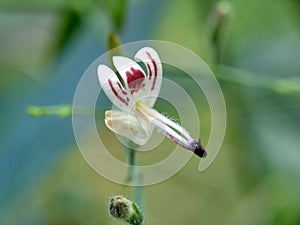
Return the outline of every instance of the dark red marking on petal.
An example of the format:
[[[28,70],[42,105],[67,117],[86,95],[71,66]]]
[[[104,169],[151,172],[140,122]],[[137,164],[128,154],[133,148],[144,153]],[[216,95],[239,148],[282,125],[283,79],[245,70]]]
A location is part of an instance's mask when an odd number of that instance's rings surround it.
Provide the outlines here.
[[[157,65],[155,61],[152,57],[150,53],[148,52],[146,52],[146,53],[151,60],[152,63],[154,67],[154,78],[151,88],[151,92],[155,87],[156,82],[157,78],[157,74],[158,76],[157,72],[158,74]]]
[[[136,87],[132,93],[133,94],[135,92],[137,92],[141,89],[145,87],[145,83],[143,83],[138,86],[136,86]]]
[[[134,94],[132,93],[137,92],[141,89],[145,87],[145,83],[142,83],[141,85],[134,87],[136,88],[131,90],[131,94]]]
[[[112,82],[109,78],[108,81],[108,82],[111,89],[116,97],[122,102],[126,105],[128,106],[128,105],[129,100],[128,98],[126,99],[125,101],[125,99],[120,96],[118,92],[117,92],[113,86]],[[128,100],[128,101],[126,101],[127,100],[128,99]]]
[[[149,72],[148,77],[150,81],[152,76],[152,71],[150,66],[147,62],[146,64]]]
[[[127,91],[123,90],[123,89],[120,82],[117,82],[117,84],[119,88],[122,92],[122,94],[127,95]]]
[[[131,92],[132,95],[134,92],[138,92],[144,85],[143,86],[143,82],[145,78],[145,77],[144,73],[142,71],[138,69],[134,69],[132,66],[130,69],[131,70],[126,72],[127,82],[129,88]]]

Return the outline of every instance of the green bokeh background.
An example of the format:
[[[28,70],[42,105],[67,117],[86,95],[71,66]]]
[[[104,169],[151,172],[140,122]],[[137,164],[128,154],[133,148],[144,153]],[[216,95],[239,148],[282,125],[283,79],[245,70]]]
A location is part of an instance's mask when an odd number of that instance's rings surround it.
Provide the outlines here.
[[[107,210],[108,197],[121,194],[133,199],[133,188],[113,183],[96,174],[83,159],[74,141],[70,117],[63,119],[54,116],[35,118],[26,114],[26,108],[30,105],[44,105],[71,104],[76,86],[87,67],[108,48],[107,39],[110,30],[119,35],[123,43],[147,39],[156,39],[174,42],[190,49],[204,59],[216,74],[225,98],[228,115],[226,134],[222,148],[215,162],[203,173],[198,172],[199,159],[194,156],[180,172],[165,182],[144,188],[145,199],[144,206],[148,224],[162,225],[219,224],[241,225],[250,224],[262,225],[273,224],[300,225],[300,103],[300,0],[255,0],[251,1],[235,0],[228,1],[231,9],[219,35],[221,40],[220,59],[216,61],[213,37],[217,15],[213,12],[218,1],[198,0],[152,0],[45,1],[41,0],[23,1],[0,0],[0,113],[0,224],[9,225],[76,225],[123,224],[109,217]],[[209,110],[201,110],[201,98],[199,104],[201,131],[205,143],[210,132]],[[161,100],[157,105],[160,111],[167,111],[170,116],[176,117],[176,112]],[[113,143],[115,156],[125,160],[123,149],[118,143]],[[101,111],[111,106],[106,98],[98,102]],[[99,119],[99,130],[114,138]],[[156,152],[157,158],[168,154]],[[180,83],[180,77],[176,76],[175,80]],[[197,93],[192,97],[197,99]]]

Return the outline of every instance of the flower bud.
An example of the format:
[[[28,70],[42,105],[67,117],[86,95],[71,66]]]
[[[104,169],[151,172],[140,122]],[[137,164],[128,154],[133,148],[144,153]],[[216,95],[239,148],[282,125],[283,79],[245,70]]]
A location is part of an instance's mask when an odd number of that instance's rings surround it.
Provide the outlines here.
[[[143,223],[143,215],[141,209],[133,202],[129,200],[122,196],[118,195],[118,196],[111,197],[109,201],[109,212],[112,217],[125,221],[127,224],[132,225],[142,225]]]

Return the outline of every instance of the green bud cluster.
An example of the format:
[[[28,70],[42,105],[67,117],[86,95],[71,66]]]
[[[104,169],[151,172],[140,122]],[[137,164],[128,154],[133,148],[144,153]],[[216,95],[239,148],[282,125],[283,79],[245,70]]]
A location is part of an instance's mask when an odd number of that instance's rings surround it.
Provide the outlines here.
[[[112,217],[125,221],[128,225],[142,225],[144,220],[142,211],[140,209],[135,203],[122,196],[118,195],[118,196],[111,197],[109,201],[109,212]]]

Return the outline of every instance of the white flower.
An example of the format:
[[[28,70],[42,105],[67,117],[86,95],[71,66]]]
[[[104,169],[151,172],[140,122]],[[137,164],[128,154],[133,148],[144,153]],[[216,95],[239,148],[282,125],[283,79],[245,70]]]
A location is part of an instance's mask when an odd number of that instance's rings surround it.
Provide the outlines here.
[[[137,52],[134,58],[138,62],[142,61],[147,69],[147,76],[139,64],[134,61],[126,57],[118,56],[113,56],[113,63],[120,76],[120,80],[113,70],[105,65],[99,65],[97,71],[100,84],[110,101],[122,111],[116,110],[108,110],[105,114],[105,122],[107,127],[114,132],[131,140],[139,145],[144,145],[149,139],[154,128],[159,132],[163,134],[171,140],[186,149],[191,150],[200,157],[205,157],[206,153],[204,149],[201,145],[200,141],[193,139],[187,131],[178,124],[169,119],[152,108],[159,94],[162,81],[162,67],[160,59],[156,51],[149,47],[144,47]]]

